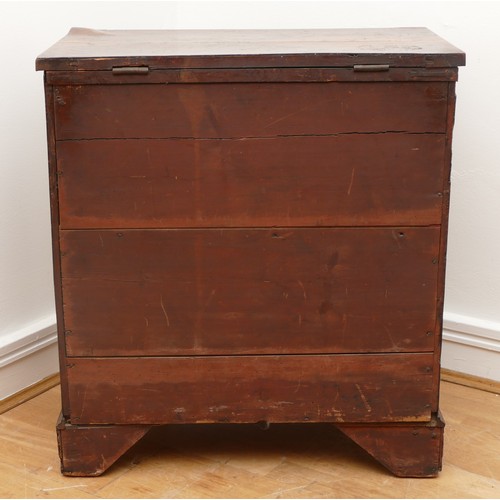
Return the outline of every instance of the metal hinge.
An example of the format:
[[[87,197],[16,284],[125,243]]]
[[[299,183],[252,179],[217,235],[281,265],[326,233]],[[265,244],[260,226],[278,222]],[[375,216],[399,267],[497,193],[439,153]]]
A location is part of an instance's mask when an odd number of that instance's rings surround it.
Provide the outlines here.
[[[139,75],[148,74],[149,70],[149,66],[125,66],[123,67],[113,67],[112,69],[112,73],[116,75],[132,75],[136,74]]]
[[[353,68],[355,72],[379,72],[388,71],[389,69],[389,65],[387,64],[360,64],[358,65],[354,65]]]

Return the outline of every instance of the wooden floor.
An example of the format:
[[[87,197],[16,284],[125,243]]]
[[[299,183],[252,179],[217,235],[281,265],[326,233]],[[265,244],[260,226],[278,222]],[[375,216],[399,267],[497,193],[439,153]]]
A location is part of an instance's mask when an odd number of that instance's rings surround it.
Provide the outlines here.
[[[54,427],[59,410],[59,386],[0,416],[0,498],[320,498],[500,498],[500,396],[446,382],[442,384],[441,407],[447,423],[445,435],[444,468],[438,479],[397,479],[331,426],[309,424],[272,426],[266,432],[254,426],[209,425],[201,426],[173,426],[154,429],[103,476],[98,478],[67,478],[60,475]]]

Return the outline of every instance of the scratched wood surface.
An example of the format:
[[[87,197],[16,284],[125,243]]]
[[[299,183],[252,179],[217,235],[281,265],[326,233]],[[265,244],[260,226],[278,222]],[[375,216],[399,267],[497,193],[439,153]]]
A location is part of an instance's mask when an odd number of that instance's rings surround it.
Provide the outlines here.
[[[223,356],[108,358],[68,358],[68,372],[71,424],[149,424],[226,422],[230,423],[275,422],[368,422],[429,421],[432,409],[430,404],[432,384],[432,353],[412,354],[283,356]]]
[[[163,85],[108,85],[58,86],[54,87],[56,136],[57,140],[109,138],[215,138],[272,137],[278,135],[301,135],[347,133],[383,132],[388,131],[442,133],[446,131],[446,117],[448,84],[444,82],[428,82],[402,83],[382,82],[353,84],[345,82],[323,83],[222,83],[197,85],[185,84]]]
[[[425,478],[436,477],[442,469],[444,423],[441,418],[440,414],[434,414],[431,421],[423,425],[406,423],[398,425],[370,424],[363,425],[341,424],[338,428],[394,474],[399,477],[414,477]],[[380,447],[381,442],[386,444]]]
[[[437,283],[439,226],[414,228],[323,228],[140,230],[61,231],[62,287],[67,354],[77,356],[276,353],[432,351],[434,343]]]
[[[443,195],[443,169],[435,167],[444,163],[445,136],[441,134],[384,134],[359,134],[316,137],[287,137],[242,140],[144,139],[130,140],[60,141],[57,146],[58,154],[57,164],[61,228],[211,227],[415,225],[440,224]]]
[[[67,425],[62,415],[57,423],[58,443],[61,459],[61,469],[65,475],[86,476],[95,476],[101,474],[126,452],[150,430],[150,426],[129,426],[125,425],[115,426],[96,426],[84,428],[79,428],[73,425]]]
[[[314,424],[271,425],[269,430],[263,431],[254,425],[195,425],[167,426],[152,430],[104,475],[97,478],[71,478],[60,475],[54,427],[60,408],[60,392],[57,387],[0,416],[0,498],[333,498],[498,498],[500,494],[500,396],[443,381],[441,393],[441,406],[446,416],[445,442],[443,471],[437,478],[430,480],[403,479],[394,477],[363,450],[330,425]]]
[[[382,427],[417,420],[425,427],[436,419],[447,210],[454,84],[464,54],[425,30],[248,32],[227,52],[235,33],[192,32],[191,45],[173,32],[100,32],[78,29],[37,60],[38,69],[65,71],[46,75],[57,295],[63,372],[64,436],[73,435],[76,424],[145,424],[167,422],[325,421],[380,426],[358,434],[377,457],[399,457],[402,441],[381,438]],[[440,436],[426,464],[426,444],[417,460],[423,476],[439,466]],[[378,73],[369,81],[353,64],[384,64],[383,77]],[[116,75],[111,66],[149,66],[138,75]],[[149,178],[136,168],[140,165],[150,167]],[[249,79],[247,69],[262,68]],[[94,463],[100,462],[98,443]]]
[[[381,63],[397,66],[424,67],[446,67],[464,65],[465,54],[426,28],[352,29],[275,30],[96,30],[73,27],[69,34],[37,58],[36,66],[38,70],[83,70],[110,69],[114,66],[139,64],[159,68],[255,67],[346,66]]]
[[[439,416],[434,415],[429,422],[400,422],[396,424],[366,423],[334,424],[338,429],[367,452],[398,477],[414,477],[425,478],[436,477],[442,468],[443,437],[444,425]],[[93,477],[103,475],[127,451],[148,432],[155,429],[155,426],[141,425],[78,425],[70,424],[61,416],[57,426],[59,451],[62,460],[61,465],[62,474],[70,476]],[[381,441],[387,444],[383,447],[379,446]],[[271,425],[267,421],[266,429]]]

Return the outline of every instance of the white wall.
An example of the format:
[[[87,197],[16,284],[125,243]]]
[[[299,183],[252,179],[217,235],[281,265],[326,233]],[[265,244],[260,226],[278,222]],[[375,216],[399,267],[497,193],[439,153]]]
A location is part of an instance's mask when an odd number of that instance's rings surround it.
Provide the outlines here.
[[[33,372],[32,382],[56,370],[54,339],[49,217],[42,74],[34,72],[34,58],[75,25],[100,29],[165,28],[308,28],[426,26],[467,52],[467,67],[460,69],[453,161],[453,179],[445,311],[447,317],[443,365],[469,373],[500,380],[500,232],[496,227],[500,213],[500,171],[496,145],[500,124],[500,108],[497,89],[500,76],[497,52],[500,45],[500,4],[496,2],[431,2],[406,0],[389,2],[324,1],[213,2],[0,2],[1,73],[0,78],[0,135],[1,147],[0,184],[0,399],[28,384],[30,369],[41,364],[45,367]],[[26,377],[9,377],[1,374],[23,360],[23,353],[38,354],[44,361],[25,358]]]

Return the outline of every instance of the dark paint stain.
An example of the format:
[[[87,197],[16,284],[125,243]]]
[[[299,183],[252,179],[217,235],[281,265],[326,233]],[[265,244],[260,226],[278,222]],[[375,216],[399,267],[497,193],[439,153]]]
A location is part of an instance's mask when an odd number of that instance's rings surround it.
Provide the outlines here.
[[[206,116],[208,120],[208,128],[212,129],[214,133],[218,133],[220,127],[216,116],[214,112],[212,107],[210,105],[206,105],[208,106],[205,106]]]
[[[327,268],[330,273],[333,269],[334,269],[338,262],[339,256],[337,251],[333,252],[327,264]]]
[[[319,309],[319,314],[321,314],[323,315],[329,312],[329,311],[333,311],[333,307],[334,307],[331,301],[323,301],[320,306]]]

